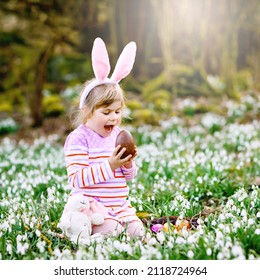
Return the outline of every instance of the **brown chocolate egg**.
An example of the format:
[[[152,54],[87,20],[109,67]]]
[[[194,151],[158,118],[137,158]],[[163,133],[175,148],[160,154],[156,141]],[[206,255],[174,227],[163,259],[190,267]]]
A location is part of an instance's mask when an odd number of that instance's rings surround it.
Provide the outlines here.
[[[121,147],[119,151],[123,148],[126,148],[126,150],[123,154],[121,158],[122,159],[126,157],[130,154],[132,154],[134,157],[135,151],[135,149],[134,140],[130,132],[126,130],[122,130],[118,135],[116,141],[115,146],[121,145]]]

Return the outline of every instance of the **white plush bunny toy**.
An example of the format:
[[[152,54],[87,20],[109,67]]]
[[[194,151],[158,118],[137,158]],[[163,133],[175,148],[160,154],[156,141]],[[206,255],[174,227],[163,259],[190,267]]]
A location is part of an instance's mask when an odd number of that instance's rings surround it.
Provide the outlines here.
[[[99,225],[103,223],[105,214],[104,209],[98,209],[94,206],[95,202],[93,198],[89,198],[81,194],[75,194],[70,196],[60,220],[58,227],[62,229],[63,233],[72,241],[76,243],[79,242],[79,243],[88,240],[91,235],[92,231],[92,225]],[[95,213],[92,210],[93,207],[96,210]]]

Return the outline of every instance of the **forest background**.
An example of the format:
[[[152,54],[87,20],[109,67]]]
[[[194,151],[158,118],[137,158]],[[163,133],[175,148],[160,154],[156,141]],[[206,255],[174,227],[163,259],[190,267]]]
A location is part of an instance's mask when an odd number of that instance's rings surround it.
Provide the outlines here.
[[[260,3],[256,0],[138,0],[44,0],[9,0],[0,2],[0,43],[1,47],[0,58],[0,116],[2,124],[0,134],[4,135],[9,132],[20,131],[30,127],[47,127],[51,131],[58,127],[64,132],[71,129],[65,120],[73,105],[77,106],[77,99],[80,87],[84,81],[93,77],[91,62],[91,51],[94,39],[100,36],[105,42],[109,52],[112,69],[124,45],[130,41],[137,42],[137,56],[132,74],[122,82],[128,101],[132,124],[147,124],[158,125],[161,119],[178,114],[176,103],[181,98],[196,99],[196,107],[185,106],[184,116],[193,116],[197,113],[212,111],[221,112],[220,104],[230,99],[240,100],[244,93],[258,96],[260,88]]]

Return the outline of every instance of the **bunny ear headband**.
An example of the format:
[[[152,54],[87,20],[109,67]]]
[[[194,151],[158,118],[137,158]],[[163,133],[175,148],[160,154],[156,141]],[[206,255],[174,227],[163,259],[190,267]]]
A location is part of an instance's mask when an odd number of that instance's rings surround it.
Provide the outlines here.
[[[95,76],[96,79],[86,86],[81,96],[79,108],[82,108],[85,100],[90,92],[93,88],[99,85],[106,84],[117,84],[124,78],[129,74],[132,69],[135,60],[136,50],[136,42],[131,42],[126,45],[119,57],[112,75],[111,78],[107,78],[110,71],[110,64],[108,55],[107,50],[105,44],[101,38],[96,38],[93,45],[92,52],[92,64]]]

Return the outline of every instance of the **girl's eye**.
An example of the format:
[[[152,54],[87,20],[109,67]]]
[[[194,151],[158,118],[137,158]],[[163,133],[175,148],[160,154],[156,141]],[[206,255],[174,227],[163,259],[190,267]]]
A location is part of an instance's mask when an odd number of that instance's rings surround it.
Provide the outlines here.
[[[116,111],[116,114],[120,114],[122,112],[120,111]]]
[[[103,112],[104,115],[108,115],[110,113],[108,112]]]

